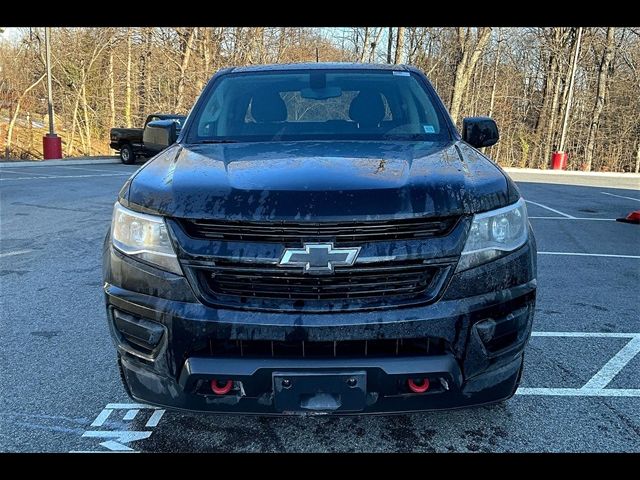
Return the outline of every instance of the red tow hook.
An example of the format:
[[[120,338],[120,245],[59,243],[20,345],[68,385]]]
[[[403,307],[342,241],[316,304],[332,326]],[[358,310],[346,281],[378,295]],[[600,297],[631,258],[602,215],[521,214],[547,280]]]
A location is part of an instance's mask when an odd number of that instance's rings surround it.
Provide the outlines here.
[[[429,379],[425,377],[426,378],[416,379],[409,378],[407,381],[408,386],[411,391],[415,393],[424,393],[429,389],[430,385]]]
[[[213,392],[218,395],[224,395],[228,393],[232,389],[233,385],[233,381],[229,380],[223,383],[213,378],[210,383]]]

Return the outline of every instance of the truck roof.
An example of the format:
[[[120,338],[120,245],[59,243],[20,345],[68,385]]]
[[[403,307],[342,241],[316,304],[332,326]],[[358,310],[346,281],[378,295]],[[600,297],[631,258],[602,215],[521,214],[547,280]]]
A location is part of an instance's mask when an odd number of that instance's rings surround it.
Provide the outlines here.
[[[250,72],[273,71],[308,70],[325,70],[329,69],[352,70],[364,70],[407,71],[411,70],[407,65],[397,64],[383,64],[365,63],[343,62],[306,62],[302,63],[287,63],[275,64],[253,65],[237,67],[233,67],[230,71],[235,72]]]

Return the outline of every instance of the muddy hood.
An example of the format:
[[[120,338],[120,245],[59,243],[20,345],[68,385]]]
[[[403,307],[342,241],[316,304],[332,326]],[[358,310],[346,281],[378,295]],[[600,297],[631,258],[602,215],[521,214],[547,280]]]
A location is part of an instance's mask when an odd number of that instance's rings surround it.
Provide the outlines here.
[[[463,143],[393,142],[352,142],[281,142],[172,146],[142,167],[132,179],[127,192],[123,192],[131,207],[173,217],[210,219],[263,220],[376,219],[469,214],[501,207],[515,201],[506,176],[493,163]]]

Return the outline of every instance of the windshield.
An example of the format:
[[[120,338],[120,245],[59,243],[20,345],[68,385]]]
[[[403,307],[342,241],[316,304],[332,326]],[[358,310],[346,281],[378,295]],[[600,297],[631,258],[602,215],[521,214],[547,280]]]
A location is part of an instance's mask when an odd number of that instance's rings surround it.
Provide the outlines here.
[[[430,93],[418,78],[405,71],[344,70],[340,71],[305,70],[285,72],[246,72],[221,76],[200,101],[204,103],[197,112],[186,139],[188,143],[318,140],[417,140],[434,141],[450,139],[446,124]]]

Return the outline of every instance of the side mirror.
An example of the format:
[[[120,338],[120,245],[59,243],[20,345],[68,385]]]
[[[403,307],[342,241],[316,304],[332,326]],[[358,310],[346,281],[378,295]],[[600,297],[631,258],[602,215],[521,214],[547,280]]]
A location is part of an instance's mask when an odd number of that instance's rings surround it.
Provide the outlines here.
[[[497,143],[499,139],[499,134],[496,122],[491,117],[467,117],[463,119],[462,134],[463,140],[472,146],[478,148],[491,146]]]
[[[156,120],[148,123],[145,127],[143,133],[143,142],[145,149],[156,151],[160,151],[175,143],[177,136],[176,122],[172,120]]]

